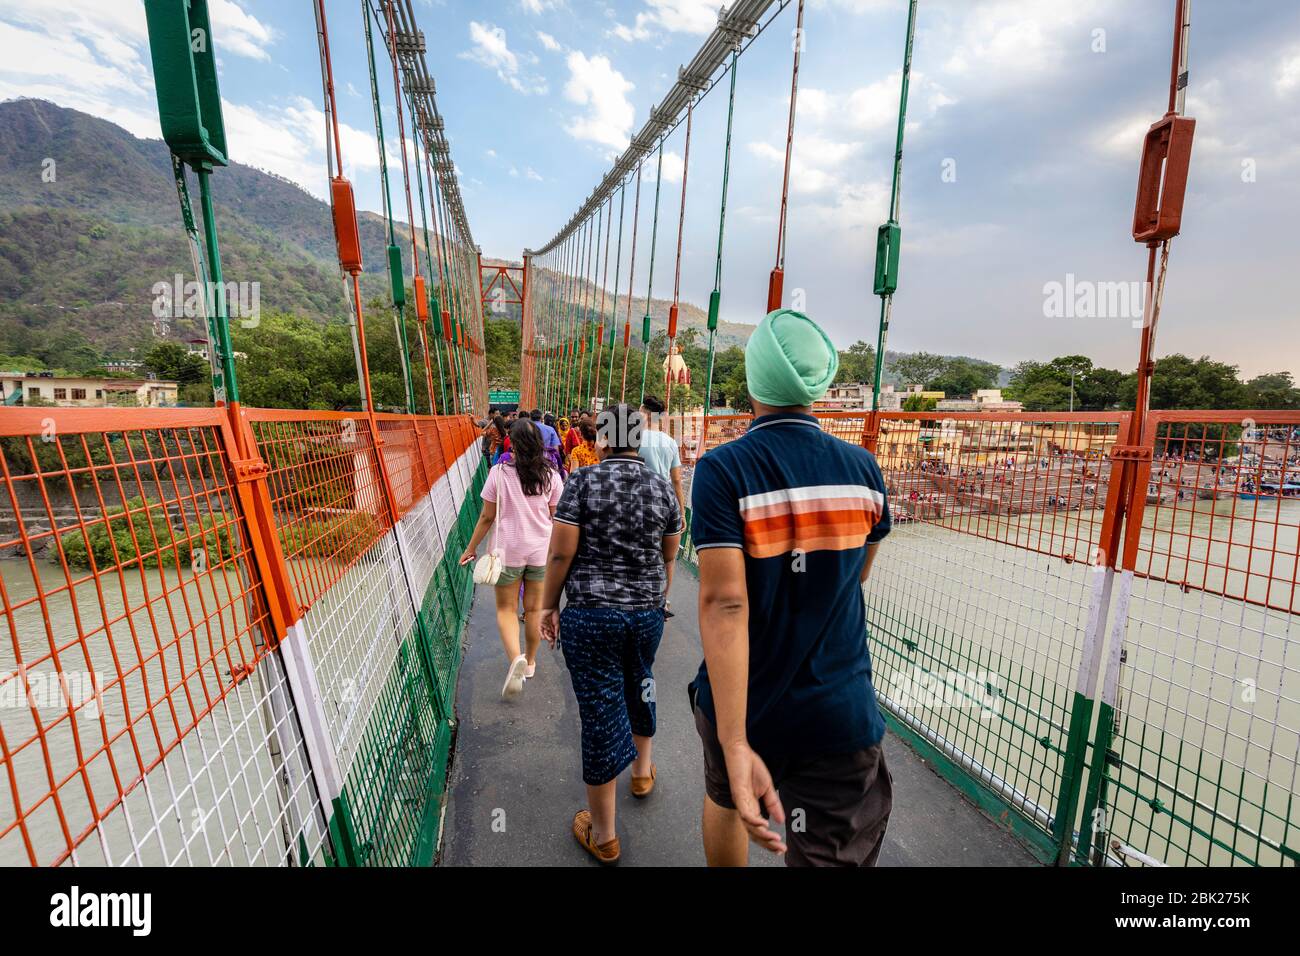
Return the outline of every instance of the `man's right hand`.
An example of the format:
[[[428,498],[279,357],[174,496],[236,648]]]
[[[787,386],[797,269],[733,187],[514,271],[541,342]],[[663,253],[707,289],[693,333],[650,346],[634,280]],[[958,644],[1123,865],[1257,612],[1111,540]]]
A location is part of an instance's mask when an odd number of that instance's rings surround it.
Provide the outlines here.
[[[785,813],[768,768],[756,752],[745,741],[723,748],[732,800],[751,840],[760,846],[774,853],[785,853],[787,848],[781,837],[769,825],[769,820],[784,825]],[[767,813],[767,819],[761,813],[764,808]]]

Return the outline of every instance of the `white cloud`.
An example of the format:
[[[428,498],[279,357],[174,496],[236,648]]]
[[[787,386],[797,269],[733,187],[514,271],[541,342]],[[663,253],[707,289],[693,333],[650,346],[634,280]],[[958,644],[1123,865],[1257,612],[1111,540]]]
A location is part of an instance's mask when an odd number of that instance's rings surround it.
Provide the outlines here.
[[[846,161],[861,150],[862,143],[837,141],[811,134],[797,135],[791,161],[791,192],[809,195],[823,194],[844,186],[847,182],[840,172]],[[777,145],[764,141],[750,143],[748,148],[753,155],[777,165],[783,165],[785,157],[784,144]]]
[[[589,58],[579,51],[572,51],[566,60],[570,75],[565,87],[565,96],[570,102],[586,107],[585,113],[574,118],[568,126],[568,131],[573,137],[618,149],[624,148],[628,143],[635,113],[627,94],[635,87],[611,63],[607,57],[599,55]]]
[[[557,52],[562,49],[562,45],[550,34],[543,31],[537,31],[536,36],[546,50],[553,52]]]
[[[707,35],[717,26],[719,3],[715,0],[647,0],[647,9],[637,14],[632,25],[618,24],[610,31],[615,36],[629,42],[643,40],[662,32]]]
[[[961,83],[963,91],[1019,89],[1065,70],[1071,52],[1086,51],[1091,40],[1091,29],[1100,23],[1115,22],[1122,18],[1114,12],[1123,8],[1118,0],[1094,0],[1086,4],[1044,3],[1040,0],[989,0],[976,4],[952,4],[938,8],[931,48],[949,51],[939,72]]]
[[[1135,162],[1141,151],[1143,140],[1153,120],[1152,115],[1148,112],[1128,116],[1101,128],[1093,137],[1093,146],[1095,151],[1110,158]]]
[[[541,78],[528,76],[523,73],[519,56],[509,49],[505,30],[495,25],[471,21],[469,31],[473,48],[459,55],[463,58],[470,60],[495,71],[499,79],[518,92],[525,94],[545,94],[548,90],[546,83]]]
[[[245,105],[223,100],[223,111],[232,160],[255,166],[291,180],[319,198],[327,196],[324,115],[317,105],[304,97],[294,97],[284,105]],[[346,172],[372,170],[378,167],[378,153],[375,138],[370,133],[342,124],[341,131]],[[390,152],[390,163],[400,164],[400,153],[393,148]]]
[[[542,176],[531,167],[526,167],[525,174],[526,178],[532,181],[540,182],[544,181]]]
[[[683,155],[668,149],[663,153],[662,174],[662,183],[675,184],[682,181],[685,165]],[[642,170],[642,181],[653,184],[660,173],[658,157],[654,156],[643,163]]]
[[[1300,89],[1300,52],[1293,52],[1288,55],[1284,56],[1278,67],[1274,84],[1276,92],[1280,95],[1288,95]]]
[[[222,53],[227,52],[259,60],[270,60],[267,48],[276,40],[273,31],[232,0],[210,0],[209,8],[213,32],[217,39],[217,50]]]
[[[46,0],[40,4],[19,0],[0,0],[0,49],[5,52],[0,64],[0,98],[23,96],[43,98],[105,118],[142,137],[159,137],[161,132],[156,113],[144,7],[139,3],[106,3],[101,0]],[[234,0],[214,0],[211,9],[218,52],[264,60],[270,58],[265,49],[275,41],[274,33]]]
[[[539,15],[550,9],[555,9],[563,5],[563,0],[520,0],[520,5],[525,12],[534,15]]]

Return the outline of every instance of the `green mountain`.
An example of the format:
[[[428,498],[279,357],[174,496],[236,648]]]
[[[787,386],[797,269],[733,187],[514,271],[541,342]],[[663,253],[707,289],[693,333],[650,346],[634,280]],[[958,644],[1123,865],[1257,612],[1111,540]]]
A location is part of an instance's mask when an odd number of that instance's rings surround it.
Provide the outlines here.
[[[22,99],[0,103],[0,354],[30,354],[30,343],[55,334],[82,337],[107,357],[124,357],[131,348],[147,349],[154,337],[152,290],[156,282],[173,282],[175,274],[193,278],[168,151],[163,141],[138,139],[113,123],[40,100]],[[247,166],[233,164],[212,177],[226,282],[260,282],[260,308],[292,312],[326,322],[343,322],[347,311],[336,263],[329,206],[289,181]],[[362,284],[367,296],[384,296],[386,230],[381,216],[363,212],[360,225],[366,269]],[[181,318],[171,332],[182,336],[201,332],[196,323]],[[410,242],[405,226],[399,225],[399,241]],[[192,198],[197,207],[197,187],[191,179]]]
[[[0,355],[30,355],[54,333],[72,349],[87,344],[105,358],[123,358],[146,351],[155,339],[152,289],[156,283],[192,278],[191,258],[183,230],[168,149],[162,141],[139,139],[111,122],[41,100],[21,99],[0,103]],[[224,279],[229,282],[259,282],[261,309],[295,313],[326,323],[343,322],[347,313],[336,262],[329,206],[286,179],[237,163],[213,175],[212,186],[222,246]],[[374,213],[362,213],[360,225],[366,269],[362,284],[367,297],[386,297],[384,221]],[[726,324],[718,331],[721,345],[745,343],[752,327]],[[703,309],[682,303],[681,325],[704,329],[707,318]],[[655,330],[666,327],[669,301],[654,299],[651,308]],[[181,337],[203,333],[196,322],[180,318],[169,332]],[[642,304],[636,304],[633,317],[638,336]],[[410,243],[405,225],[398,224],[400,241]],[[505,314],[518,320],[518,307],[508,307]]]

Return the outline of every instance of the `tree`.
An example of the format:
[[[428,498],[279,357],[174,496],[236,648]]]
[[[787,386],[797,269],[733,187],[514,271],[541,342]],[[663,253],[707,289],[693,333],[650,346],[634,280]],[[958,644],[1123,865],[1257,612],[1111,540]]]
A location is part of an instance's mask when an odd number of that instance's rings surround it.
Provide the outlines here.
[[[932,389],[943,391],[950,397],[963,397],[968,396],[979,390],[993,388],[1001,372],[1001,367],[995,364],[966,358],[957,358],[950,361],[944,370],[931,384]]]
[[[1056,358],[1046,363],[1029,361],[1020,363],[1013,369],[1006,392],[1009,397],[1022,402],[1029,411],[1063,411],[1072,408],[1083,411],[1103,411],[1118,407],[1126,380],[1125,375],[1116,370],[1095,367],[1087,356],[1071,355]]]
[[[1151,407],[1155,409],[1232,409],[1244,407],[1248,388],[1239,380],[1237,367],[1214,361],[1206,355],[1194,360],[1182,354],[1175,354],[1156,360],[1151,387]],[[1137,380],[1136,375],[1130,375],[1122,386],[1122,401],[1126,407],[1133,408],[1136,402]]]
[[[1260,375],[1246,382],[1245,407],[1250,408],[1270,410],[1275,409],[1300,409],[1300,390],[1296,387],[1291,373],[1284,371]]]
[[[87,374],[95,370],[100,364],[102,360],[100,353],[81,332],[74,329],[62,331],[50,337],[38,336],[34,354],[44,362],[48,368],[63,369],[76,374]]]
[[[207,382],[210,376],[209,365],[200,355],[191,354],[181,343],[168,339],[161,339],[154,344],[144,356],[143,360],[145,368],[161,379],[175,381],[182,387],[201,384]]]
[[[901,406],[901,410],[907,412],[921,412],[932,411],[937,408],[937,400],[933,398],[927,398],[918,394],[912,394],[903,400]]]
[[[904,384],[916,384],[927,390],[933,382],[941,376],[948,367],[949,361],[945,357],[925,352],[919,352],[908,355],[897,356],[892,363],[893,372],[901,378]]]
[[[718,357],[726,356],[726,370],[717,376],[716,390],[720,391],[725,405],[739,412],[747,412],[751,410],[748,392],[744,354],[743,349],[734,347]]]
[[[522,328],[518,320],[506,318],[488,318],[484,325],[485,348],[487,364],[492,385],[501,389],[518,389],[520,381],[520,369]]]
[[[874,379],[875,365],[875,347],[866,342],[859,340],[845,350],[839,352],[839,367],[834,384],[872,383]]]

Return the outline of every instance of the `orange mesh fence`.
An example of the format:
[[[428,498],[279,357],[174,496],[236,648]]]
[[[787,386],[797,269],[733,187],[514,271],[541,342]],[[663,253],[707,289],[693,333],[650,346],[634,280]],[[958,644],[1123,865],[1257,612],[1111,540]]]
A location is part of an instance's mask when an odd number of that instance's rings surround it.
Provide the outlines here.
[[[1058,413],[954,414],[882,412],[876,454],[886,481],[894,523],[921,521],[1072,561],[1092,561],[1099,542],[1111,475],[1110,453],[1126,427],[1127,414],[1064,414]]]
[[[1163,580],[1181,587],[1293,613],[1300,611],[1300,592],[1297,588],[1297,552],[1300,539],[1300,412],[1154,412],[1148,423],[1145,445],[1154,452],[1140,508],[1140,520],[1130,522],[1125,566],[1142,576]]]
[[[361,413],[306,412],[243,408],[242,415],[258,451],[267,466],[267,481],[274,523],[297,601],[304,611],[330,587],[391,527],[379,457],[369,417]],[[405,486],[413,487],[413,455],[406,454]],[[403,456],[400,443],[394,456]],[[396,427],[389,435],[401,434]]]
[[[858,445],[862,444],[869,418],[869,412],[839,412],[814,412],[820,424],[823,431],[852,444]]]
[[[1241,412],[1159,411],[1148,419],[1144,447],[1152,452],[1149,463],[1143,460],[1125,534],[1124,566],[1135,574],[1113,657],[1120,664],[1107,672],[1102,701],[1115,707],[1114,729],[1102,762],[1101,813],[1090,846],[1095,858],[1130,866],[1156,861],[1168,865],[1296,865],[1300,860],[1300,807],[1295,798],[1300,766],[1300,647],[1297,554],[1300,537],[1300,412]]]
[[[399,518],[405,516],[409,510],[427,494],[436,476],[431,475],[426,458],[427,433],[435,427],[436,418],[424,416],[376,414],[383,459],[393,491]]]
[[[0,862],[56,863],[88,854],[95,862],[118,862],[125,855],[157,861],[190,849],[193,834],[175,833],[167,850],[158,808],[193,803],[205,820],[214,806],[199,799],[200,784],[192,780],[178,793],[147,793],[150,771],[166,766],[198,728],[218,726],[228,738],[250,727],[239,715],[258,711],[243,687],[276,640],[230,457],[233,441],[221,410],[131,411],[30,409],[7,411],[0,419],[4,489],[0,520],[0,590],[6,634],[0,643],[0,791]],[[237,777],[252,795],[272,777],[265,766],[225,766],[226,785],[215,786],[216,772],[205,775],[208,788],[225,793]],[[124,842],[122,836],[134,800],[138,832]],[[267,778],[251,782],[247,776],[264,771]],[[234,824],[251,812],[247,801]]]

